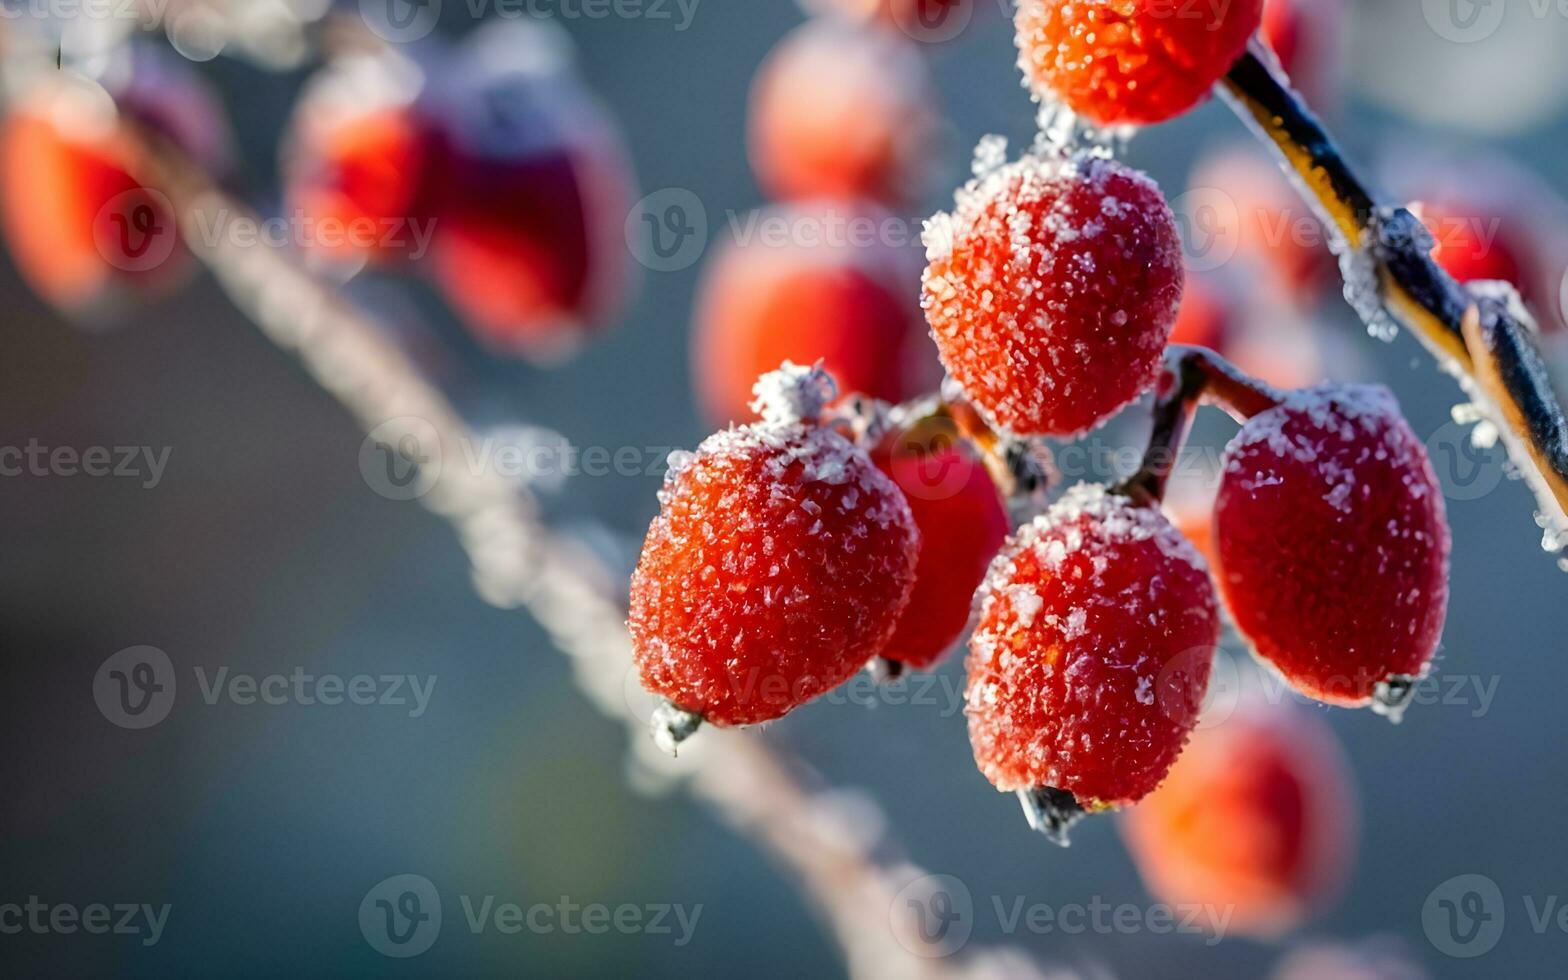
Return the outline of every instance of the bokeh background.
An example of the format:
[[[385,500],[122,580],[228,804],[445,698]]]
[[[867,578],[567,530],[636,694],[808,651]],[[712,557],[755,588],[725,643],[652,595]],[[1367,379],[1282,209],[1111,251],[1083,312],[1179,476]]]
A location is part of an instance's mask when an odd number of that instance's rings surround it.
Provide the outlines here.
[[[380,497],[360,474],[362,433],[295,363],[251,327],[208,278],[176,296],[121,310],[112,329],[83,329],[42,303],[0,257],[5,356],[0,362],[0,445],[168,447],[162,482],[43,475],[0,478],[0,626],[5,794],[0,901],[170,903],[162,940],[62,934],[0,936],[0,972],[10,975],[840,976],[844,968],[832,938],[774,865],[685,797],[633,790],[623,729],[586,708],[562,660],[525,615],[490,608],[472,592],[467,560],[444,523],[416,505]],[[1045,964],[1095,977],[1265,976],[1302,943],[1358,945],[1404,971],[1369,976],[1553,976],[1568,958],[1568,937],[1554,915],[1568,897],[1568,852],[1562,845],[1564,711],[1563,571],[1540,549],[1528,491],[1504,477],[1478,495],[1470,475],[1449,496],[1454,535],[1453,601],[1439,671],[1496,687],[1485,708],[1473,694],[1413,709],[1397,728],[1368,712],[1321,711],[1343,741],[1359,790],[1361,848],[1343,898],[1277,943],[1132,931],[1006,935],[995,904],[1150,903],[1110,819],[1084,823],[1068,851],[1048,847],[974,769],[957,703],[962,665],[946,663],[932,704],[815,703],[756,735],[796,751],[834,785],[875,798],[912,861],[965,883],[976,909],[971,945],[1015,945]],[[1332,121],[1352,157],[1372,164],[1404,144],[1445,155],[1486,147],[1567,193],[1563,15],[1493,0],[1506,19],[1486,37],[1443,36],[1425,4],[1351,3],[1345,104]],[[564,433],[580,446],[691,447],[706,433],[692,399],[687,337],[700,264],[670,273],[648,270],[621,321],[563,366],[546,370],[489,355],[426,287],[376,276],[353,287],[359,300],[413,326],[454,401],[476,422],[524,421]],[[697,195],[719,235],[724,217],[762,204],[744,149],[748,87],[760,61],[805,15],[794,4],[703,1],[685,31],[649,18],[554,16],[576,41],[581,72],[620,122],[644,192],[677,187]],[[983,4],[968,30],[927,52],[947,126],[941,176],[911,216],[941,207],[983,133],[1031,139],[1035,110],[1019,83],[1006,18]],[[193,678],[195,671],[408,674],[436,680],[428,711],[414,719],[404,707],[205,704]],[[1380,378],[1394,388],[1417,432],[1442,440],[1458,391],[1411,338],[1371,340],[1342,303],[1326,302],[1311,318],[1339,340],[1325,371]],[[674,903],[702,909],[693,935],[468,933],[456,896],[520,903]],[[199,67],[223,92],[258,206],[277,208],[279,134],[305,72],[271,73],[222,57]],[[578,477],[547,501],[553,521],[584,528],[626,569],[654,508],[658,477]],[[447,926],[417,960],[386,959],[364,941],[356,916],[368,888],[404,872],[427,876],[443,894]],[[144,732],[110,725],[93,701],[93,676],[111,653],[144,643],[167,651],[182,685],[169,718]],[[1502,940],[1477,959],[1451,957],[1422,921],[1433,890],[1460,874],[1485,875],[1502,895]],[[1135,139],[1124,156],[1177,194],[1195,160],[1214,144],[1248,137],[1217,103]],[[440,30],[458,35],[475,27],[467,5],[447,3]],[[1222,445],[1230,423],[1206,417],[1197,444]],[[1136,446],[1137,421],[1099,438]],[[1529,917],[1557,902],[1544,928]]]

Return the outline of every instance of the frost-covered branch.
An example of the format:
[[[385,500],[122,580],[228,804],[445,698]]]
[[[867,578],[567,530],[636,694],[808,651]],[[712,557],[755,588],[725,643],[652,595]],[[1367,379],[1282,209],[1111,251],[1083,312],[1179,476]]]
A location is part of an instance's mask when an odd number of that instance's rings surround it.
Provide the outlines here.
[[[1555,552],[1568,542],[1568,424],[1545,365],[1534,346],[1532,324],[1517,299],[1461,285],[1439,267],[1429,254],[1431,236],[1407,208],[1380,202],[1354,172],[1324,128],[1291,87],[1272,55],[1256,41],[1218,88],[1230,104],[1269,143],[1328,229],[1345,277],[1347,297],[1373,333],[1387,337],[1396,322],[1414,333],[1505,435],[1512,459],[1526,476],[1538,499],[1545,546]]]

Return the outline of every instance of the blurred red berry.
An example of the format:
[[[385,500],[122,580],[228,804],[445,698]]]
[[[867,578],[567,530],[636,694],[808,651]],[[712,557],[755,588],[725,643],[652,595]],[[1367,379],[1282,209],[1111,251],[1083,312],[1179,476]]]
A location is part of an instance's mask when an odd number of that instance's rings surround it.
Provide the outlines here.
[[[919,535],[904,496],[865,453],[835,431],[814,421],[832,389],[824,374],[787,367],[757,384],[764,422],[711,435],[688,462],[671,469],[632,581],[629,626],[644,686],[680,708],[721,726],[770,721],[845,681],[883,648],[908,600],[914,581]]]
[[[1528,302],[1535,277],[1526,264],[1532,246],[1525,236],[1516,235],[1509,215],[1500,214],[1478,204],[1454,200],[1424,201],[1416,206],[1417,214],[1434,238],[1432,258],[1460,283],[1487,280],[1503,281],[1514,285]]]
[[[1015,19],[1020,66],[1039,99],[1059,101],[1099,126],[1154,124],[1178,116],[1199,104],[1238,58],[1261,21],[1263,0],[1233,0],[1215,5],[1150,3],[1145,0],[1019,0]]]
[[[90,315],[111,312],[126,293],[144,296],[163,292],[184,283],[194,264],[182,241],[169,198],[155,188],[145,187],[134,173],[147,169],[140,140],[145,133],[165,142],[216,178],[226,177],[233,156],[229,130],[218,98],[185,61],[149,45],[132,42],[108,55],[100,83],[75,75],[52,73],[15,94],[0,125],[0,204],[6,241],[21,274],[40,295],[64,311]]]
[[[1074,435],[1098,425],[1148,387],[1178,313],[1183,281],[1182,253],[1174,217],[1156,185],[1144,175],[1108,159],[1080,156],[1068,160],[1027,157],[975,180],[958,192],[955,212],[931,218],[925,236],[929,260],[924,282],[924,307],[944,365],[977,405],[998,424],[1020,435]]]
[[[1124,816],[1123,829],[1130,851],[1149,892],[1159,901],[1181,907],[1191,904],[1231,910],[1226,932],[1271,938],[1290,930],[1325,902],[1343,882],[1355,853],[1355,797],[1342,753],[1333,732],[1317,715],[1297,708],[1248,702],[1235,714],[1195,733],[1160,788]]]
[[[750,159],[764,191],[776,199],[830,198],[868,198],[895,205],[917,197],[928,176],[937,121],[935,94],[924,63],[911,42],[899,36],[821,20],[802,26],[782,40],[762,66],[752,90],[749,126]]]
[[[1202,255],[1216,263],[1228,262],[1233,256],[1254,264],[1274,278],[1267,288],[1281,289],[1304,304],[1314,302],[1326,288],[1339,281],[1338,266],[1320,221],[1275,163],[1252,147],[1229,147],[1207,154],[1192,169],[1185,200],[1192,204],[1189,248],[1203,249]]]
[[[1097,486],[1078,485],[1048,511],[1016,534],[993,564],[981,594],[980,620],[969,646],[967,699],[970,738],[978,766],[996,788],[1006,791],[1044,787],[1071,793],[1086,810],[1133,803],[1151,792],[1165,776],[1198,719],[1220,630],[1214,589],[1202,558],[1156,509],[1140,507]]]
[[[416,65],[386,53],[379,56],[354,55],[339,59],[311,80],[295,109],[284,159],[285,191],[288,207],[316,225],[321,234],[313,235],[311,242],[327,248],[330,255],[380,262],[418,257],[414,226],[417,222],[433,230],[428,187],[432,178],[432,133],[416,103],[422,84]]]
[[[1346,13],[1344,0],[1265,0],[1261,26],[1262,37],[1274,52],[1290,78],[1292,85],[1318,113],[1333,110],[1340,101],[1344,63],[1345,25]]]
[[[856,392],[894,403],[917,394],[930,351],[920,335],[918,314],[912,298],[917,279],[915,255],[879,241],[852,242],[851,229],[880,229],[891,218],[882,211],[856,204],[817,204],[764,209],[745,220],[750,231],[723,244],[713,255],[699,285],[691,350],[695,385],[704,416],[717,425],[754,418],[748,404],[756,377],[786,360],[808,364],[821,360],[844,393]]]
[[[1007,511],[985,466],[964,450],[950,443],[927,444],[917,433],[872,456],[877,465],[892,478],[908,502],[921,538],[914,590],[894,633],[880,656],[919,669],[930,669],[955,645],[970,619],[974,596],[992,560],[1011,529]]]
[[[1282,404],[1249,420],[1227,449],[1214,522],[1223,591],[1237,627],[1261,657],[1273,665],[1296,690],[1334,705],[1367,706],[1384,682],[1398,683],[1424,676],[1436,650],[1446,614],[1450,538],[1443,496],[1422,443],[1405,421],[1391,393],[1380,386],[1326,385],[1290,394]]]
[[[537,22],[503,21],[482,29],[451,53],[422,107],[436,125],[440,179],[431,197],[438,217],[434,253],[436,279],[449,300],[476,332],[496,347],[538,359],[553,360],[579,344],[590,330],[610,318],[626,298],[629,268],[622,228],[636,186],[615,123],[572,71],[561,33]]]

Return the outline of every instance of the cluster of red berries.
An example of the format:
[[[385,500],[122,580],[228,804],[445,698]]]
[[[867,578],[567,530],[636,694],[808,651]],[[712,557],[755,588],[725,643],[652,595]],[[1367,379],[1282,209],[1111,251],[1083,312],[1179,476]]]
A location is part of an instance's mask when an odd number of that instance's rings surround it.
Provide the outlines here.
[[[1449,538],[1441,493],[1420,443],[1384,388],[1324,385],[1281,394],[1259,384],[1251,416],[1230,446],[1211,520],[1210,563],[1143,492],[1080,484],[1005,540],[1006,516],[986,467],[959,448],[923,444],[903,458],[882,438],[849,439],[821,413],[833,396],[821,371],[786,367],[758,384],[761,422],[720,432],[671,473],[632,584],[631,634],[644,681],[685,719],[729,725],[771,720],[842,681],[873,657],[929,668],[975,616],[966,664],[968,729],[978,767],[998,789],[1020,793],[1033,823],[1054,835],[1084,813],[1129,805],[1146,797],[1167,777],[1200,720],[1224,605],[1255,652],[1302,692],[1330,703],[1400,710],[1431,664],[1446,613]],[[957,194],[956,208],[927,222],[923,307],[942,362],[972,408],[1006,438],[1081,435],[1151,388],[1182,306],[1184,271],[1175,218],[1153,181],[1099,153],[1037,154],[988,166]],[[1191,107],[1224,72],[1258,24],[1262,1],[1225,5],[1212,25],[1155,21],[1142,4],[1025,2],[1019,6],[1019,40],[1031,78],[1098,123],[1158,121]],[[1327,887],[1320,856],[1343,837],[1331,814],[1307,814],[1288,799],[1333,782],[1265,725],[1246,740],[1259,765],[1230,785],[1195,776],[1131,832],[1144,850],[1185,846],[1187,801],[1215,793],[1234,797],[1226,827],[1246,833],[1288,816],[1297,835],[1246,851],[1199,853],[1161,889],[1209,894],[1242,878],[1272,901],[1271,922]],[[816,328],[861,295],[847,276],[814,319],[804,280],[752,292],[788,298],[770,316]],[[715,304],[704,311],[708,343],[720,345],[733,320],[761,320]],[[1212,737],[1194,757],[1194,772],[1239,749]],[[941,493],[926,495],[932,465],[949,471]]]
[[[344,56],[312,80],[295,112],[285,164],[289,205],[310,220],[361,229],[342,249],[352,261],[396,266],[417,258],[463,319],[495,348],[541,360],[552,360],[579,344],[590,330],[610,318],[625,296],[629,271],[621,231],[634,183],[615,125],[575,74],[568,42],[557,28],[535,21],[500,21],[482,28],[453,49],[431,45],[410,55],[388,51]]]

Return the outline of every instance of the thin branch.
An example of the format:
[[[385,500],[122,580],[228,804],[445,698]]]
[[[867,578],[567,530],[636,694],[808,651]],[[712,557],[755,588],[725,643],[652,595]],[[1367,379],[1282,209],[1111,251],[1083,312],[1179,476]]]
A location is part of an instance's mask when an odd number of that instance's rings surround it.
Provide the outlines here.
[[[917,912],[897,901],[900,888],[926,873],[911,864],[876,857],[896,850],[885,836],[886,819],[868,798],[852,809],[838,804],[844,794],[811,789],[807,767],[756,732],[711,732],[684,750],[678,763],[654,754],[644,725],[627,707],[624,686],[633,661],[624,608],[601,585],[609,573],[541,523],[536,503],[524,487],[494,471],[445,466],[422,502],[452,525],[472,563],[476,590],[492,605],[526,608],[573,663],[579,685],[601,713],[625,723],[640,761],[686,782],[695,796],[781,864],[821,914],[843,949],[851,976],[937,980],[1023,976],[1019,959],[981,951],[952,958],[919,927]],[[227,221],[257,218],[166,142],[124,124],[145,152],[136,176],[171,199],[186,244],[212,272],[236,306],[280,348],[292,353],[368,433],[391,419],[413,417],[429,424],[446,459],[478,439],[446,399],[375,321],[305,270],[290,251],[198,233]]]
[[[1277,406],[1284,394],[1251,377],[1210,349],[1174,344],[1165,351],[1163,366],[1156,384],[1152,427],[1148,447],[1139,470],[1124,482],[1118,490],[1143,505],[1156,505],[1162,500],[1200,401],[1219,406],[1240,422]]]
[[[1271,145],[1330,230],[1347,276],[1347,294],[1370,327],[1377,327],[1375,306],[1416,335],[1506,435],[1513,460],[1528,477],[1547,522],[1559,532],[1568,533],[1568,425],[1547,370],[1534,345],[1527,315],[1504,301],[1467,290],[1436,264],[1428,253],[1429,235],[1408,208],[1380,203],[1353,171],[1325,129],[1292,89],[1273,57],[1255,42],[1218,88],[1228,102]],[[1370,263],[1375,296],[1361,296],[1358,263]],[[1476,307],[1477,328],[1468,334],[1464,327],[1466,313]]]

